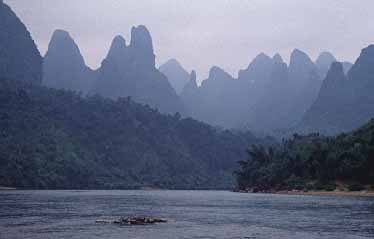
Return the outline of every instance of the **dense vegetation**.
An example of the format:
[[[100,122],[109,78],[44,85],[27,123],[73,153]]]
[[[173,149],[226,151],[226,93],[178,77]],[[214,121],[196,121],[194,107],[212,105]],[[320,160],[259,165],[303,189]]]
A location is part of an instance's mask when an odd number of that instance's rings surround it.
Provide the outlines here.
[[[354,132],[347,134],[342,134],[335,137],[326,137],[316,134],[311,134],[307,136],[294,135],[291,139],[285,141],[278,145],[270,147],[258,146],[251,147],[248,151],[248,155],[249,159],[240,162],[240,169],[236,174],[238,187],[243,190],[263,191],[274,190],[334,190],[337,186],[354,190],[362,189],[366,185],[374,185],[374,119],[367,124]]]
[[[96,96],[85,98],[73,92],[52,89],[1,80],[0,88],[0,185],[27,188],[135,188],[148,187],[171,188],[226,188],[234,185],[232,174],[238,159],[245,159],[245,147],[256,140],[251,134],[218,129],[189,118],[182,119],[178,113],[174,115],[164,115],[149,107],[138,104],[126,97],[116,101]]]

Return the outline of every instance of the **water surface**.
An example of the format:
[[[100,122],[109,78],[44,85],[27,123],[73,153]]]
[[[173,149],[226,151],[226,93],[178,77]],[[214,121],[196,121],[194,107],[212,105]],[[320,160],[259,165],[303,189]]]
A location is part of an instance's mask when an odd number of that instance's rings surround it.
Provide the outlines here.
[[[0,238],[18,239],[22,238],[35,239],[79,238],[86,239],[104,238],[109,239],[125,238],[138,239],[168,239],[183,238],[187,239],[216,238],[243,238],[275,239],[291,238],[300,239],[304,238],[311,239],[374,238],[374,199],[370,198],[348,197],[327,197],[283,195],[244,194],[221,191],[0,191]],[[95,224],[95,219],[111,218],[120,216],[146,216],[166,218],[170,220],[169,223],[144,226],[124,226]]]

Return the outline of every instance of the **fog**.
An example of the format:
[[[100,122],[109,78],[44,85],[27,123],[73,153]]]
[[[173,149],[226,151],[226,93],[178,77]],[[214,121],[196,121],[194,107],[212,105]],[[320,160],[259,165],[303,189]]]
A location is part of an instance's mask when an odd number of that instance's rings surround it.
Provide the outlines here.
[[[300,48],[314,58],[322,51],[332,51],[338,59],[354,61],[361,49],[372,42],[374,38],[374,1],[370,0],[316,0],[312,1],[288,0],[207,0],[203,1],[179,0],[104,0],[5,0],[15,11],[31,32],[41,52],[45,54],[52,32],[56,29],[63,29],[69,31],[79,45],[88,65],[93,68],[97,68],[107,52],[114,35],[122,34],[129,43],[130,28],[134,25],[144,24],[151,31],[157,57],[157,63],[161,64],[170,58],[176,58],[189,70],[196,69],[200,81],[205,78],[211,65],[218,65],[236,76],[238,70],[246,67],[253,57],[262,51],[270,55],[278,52],[287,60],[293,48]]]

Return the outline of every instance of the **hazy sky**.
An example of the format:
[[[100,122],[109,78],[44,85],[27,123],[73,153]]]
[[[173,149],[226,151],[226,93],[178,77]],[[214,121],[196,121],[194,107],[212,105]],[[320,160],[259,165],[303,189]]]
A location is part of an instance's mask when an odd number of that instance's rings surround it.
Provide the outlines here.
[[[197,69],[200,81],[206,77],[210,67],[216,64],[236,76],[239,69],[245,68],[258,53],[264,52],[270,55],[278,52],[287,60],[292,49],[297,48],[304,50],[314,59],[322,51],[331,51],[341,60],[354,61],[362,48],[374,42],[374,0],[3,0],[10,5],[28,27],[42,54],[46,51],[52,32],[56,29],[63,29],[69,31],[78,44],[89,66],[97,68],[106,54],[114,35],[122,34],[129,43],[131,26],[145,24],[152,34],[158,65],[170,58],[177,58],[187,70]]]

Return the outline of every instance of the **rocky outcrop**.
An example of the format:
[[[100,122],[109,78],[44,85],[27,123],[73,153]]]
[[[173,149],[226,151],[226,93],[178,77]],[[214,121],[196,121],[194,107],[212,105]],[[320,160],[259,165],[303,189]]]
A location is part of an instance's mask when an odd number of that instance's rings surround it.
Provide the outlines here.
[[[163,73],[168,79],[170,83],[178,94],[182,94],[181,93],[183,89],[189,81],[190,77],[189,73],[186,71],[176,59],[171,59],[159,67],[159,71]]]
[[[30,34],[24,25],[11,9],[5,3],[0,2],[0,79],[15,80],[35,84],[40,84],[42,79],[42,58]]]
[[[95,76],[93,70],[86,66],[84,59],[77,45],[68,32],[61,30],[56,30],[53,35],[49,44],[48,50],[45,56],[43,66],[43,84],[48,87],[59,89],[64,89],[78,91],[86,93],[91,92],[93,83]]]
[[[142,68],[155,68],[155,56],[153,48],[153,44],[151,36],[148,30],[144,25],[141,25],[136,27],[132,27],[131,32],[131,40],[130,44],[129,49],[131,53],[133,64],[137,67]]]

